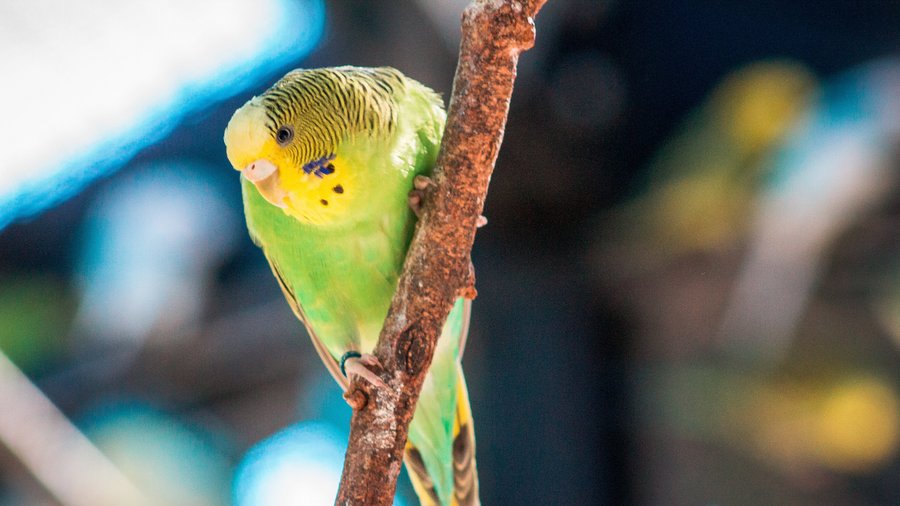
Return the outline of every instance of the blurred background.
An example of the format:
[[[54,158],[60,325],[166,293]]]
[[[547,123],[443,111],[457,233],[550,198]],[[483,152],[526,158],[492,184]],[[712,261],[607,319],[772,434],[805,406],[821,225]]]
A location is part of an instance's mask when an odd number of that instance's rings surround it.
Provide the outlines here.
[[[465,363],[476,425],[483,504],[899,504],[900,496],[900,203],[897,197],[900,137],[900,2],[852,2],[551,0],[537,18],[537,46],[522,56],[506,134],[473,255],[479,288]],[[63,2],[5,1],[0,7],[0,57],[4,102],[0,202],[0,505],[105,504],[250,505],[331,504],[337,487],[350,413],[243,226],[238,177],[226,160],[221,136],[232,111],[292,68],[350,64],[395,66],[448,97],[456,61],[462,0],[374,2],[343,0]],[[416,504],[409,482],[402,476],[397,504]]]

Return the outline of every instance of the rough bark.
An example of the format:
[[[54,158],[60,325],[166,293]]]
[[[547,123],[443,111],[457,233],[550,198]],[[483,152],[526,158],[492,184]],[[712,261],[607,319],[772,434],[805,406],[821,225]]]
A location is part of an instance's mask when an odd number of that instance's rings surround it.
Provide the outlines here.
[[[423,212],[405,262],[404,269],[375,351],[384,369],[380,375],[390,388],[376,391],[367,383],[353,381],[345,396],[354,408],[349,443],[336,505],[391,505],[401,467],[409,424],[442,327],[457,296],[475,298],[474,279],[470,257],[476,229],[476,222],[482,211],[489,183],[503,135],[519,54],[533,46],[535,34],[533,19],[546,0],[475,0],[463,13],[460,53],[449,107],[447,123],[433,177],[436,184],[426,193]]]

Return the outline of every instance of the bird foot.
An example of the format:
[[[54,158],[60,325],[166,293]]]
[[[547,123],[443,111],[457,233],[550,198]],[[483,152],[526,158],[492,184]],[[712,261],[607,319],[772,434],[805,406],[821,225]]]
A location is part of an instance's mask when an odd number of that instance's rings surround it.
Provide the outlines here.
[[[436,186],[432,179],[426,176],[419,175],[414,178],[413,182],[414,188],[410,192],[408,196],[409,205],[418,219],[422,217],[422,207],[428,188]],[[488,220],[485,216],[481,215],[477,219],[476,224],[476,228],[480,228],[487,224]]]
[[[427,189],[431,186],[435,186],[435,184],[431,178],[419,175],[414,178],[413,182],[414,188],[410,192],[408,196],[409,205],[417,217],[421,218],[422,212],[422,207]]]
[[[388,385],[371,369],[373,368],[382,369],[380,362],[374,355],[368,354],[353,354],[343,359],[342,366],[342,370],[348,379],[352,381],[353,374],[365,380],[377,389],[389,389]]]

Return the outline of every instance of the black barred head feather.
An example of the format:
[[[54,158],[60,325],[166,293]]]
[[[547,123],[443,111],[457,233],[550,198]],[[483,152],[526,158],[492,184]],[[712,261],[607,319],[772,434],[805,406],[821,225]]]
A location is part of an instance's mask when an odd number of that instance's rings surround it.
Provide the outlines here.
[[[260,97],[267,118],[266,126],[273,138],[278,139],[280,130],[287,126],[291,131],[292,139],[283,146],[290,154],[297,166],[331,155],[342,141],[361,135],[375,136],[391,134],[396,124],[396,103],[394,97],[404,89],[404,78],[400,72],[391,68],[336,67],[293,71],[284,76]]]

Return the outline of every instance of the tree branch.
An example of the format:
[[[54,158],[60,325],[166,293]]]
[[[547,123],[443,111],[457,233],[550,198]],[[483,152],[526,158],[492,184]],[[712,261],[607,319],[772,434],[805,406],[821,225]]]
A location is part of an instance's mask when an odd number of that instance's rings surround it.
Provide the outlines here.
[[[407,255],[401,277],[375,351],[384,369],[381,375],[391,391],[374,391],[368,383],[353,381],[345,396],[354,407],[349,444],[336,505],[391,505],[402,462],[409,424],[442,327],[455,300],[461,296],[475,298],[474,279],[470,257],[478,218],[482,211],[489,183],[503,135],[519,54],[532,47],[535,37],[533,19],[546,0],[476,0],[463,12],[460,54],[443,138],[433,177],[436,184],[424,200],[424,211]]]

